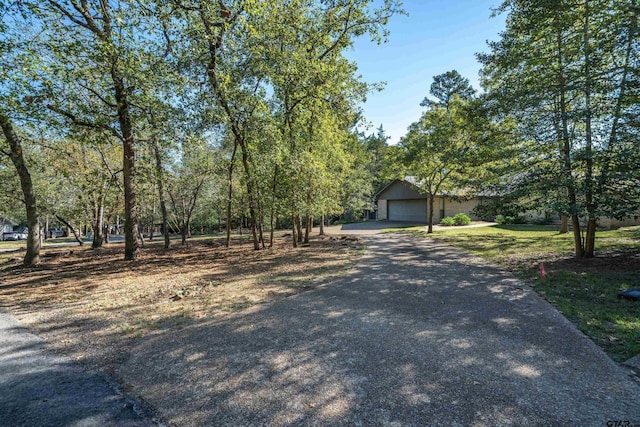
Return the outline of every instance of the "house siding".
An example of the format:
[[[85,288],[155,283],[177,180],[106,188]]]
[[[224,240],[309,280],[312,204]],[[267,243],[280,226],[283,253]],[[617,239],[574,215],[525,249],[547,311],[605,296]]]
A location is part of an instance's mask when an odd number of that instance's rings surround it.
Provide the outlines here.
[[[598,225],[605,228],[610,229],[615,229],[620,227],[640,225],[640,217],[636,218],[631,217],[619,220],[613,218],[603,217],[598,219]]]
[[[419,193],[412,185],[406,182],[394,181],[394,182],[378,194],[378,200],[398,200],[421,199],[426,199],[427,195]]]
[[[474,215],[473,212],[474,208],[479,204],[479,199],[475,198],[468,200],[462,201],[458,201],[447,198],[445,201],[445,216],[453,216],[459,213],[463,213],[469,216],[474,221],[480,220],[480,218]]]
[[[13,227],[17,225],[19,225],[18,224],[5,217],[1,216],[0,217],[0,233],[2,233],[6,231],[13,231]]]

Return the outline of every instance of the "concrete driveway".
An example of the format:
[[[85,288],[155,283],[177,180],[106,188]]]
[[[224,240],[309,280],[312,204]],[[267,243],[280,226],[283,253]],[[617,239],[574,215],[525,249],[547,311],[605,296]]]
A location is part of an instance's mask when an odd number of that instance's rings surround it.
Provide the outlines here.
[[[369,250],[348,276],[294,297],[227,316],[159,334],[142,340],[116,374],[132,385],[132,390],[156,407],[167,420],[178,425],[223,425],[468,426],[529,426],[552,425],[604,426],[611,420],[640,424],[640,385],[552,307],[511,276],[456,249],[409,236],[382,234],[369,236]]]

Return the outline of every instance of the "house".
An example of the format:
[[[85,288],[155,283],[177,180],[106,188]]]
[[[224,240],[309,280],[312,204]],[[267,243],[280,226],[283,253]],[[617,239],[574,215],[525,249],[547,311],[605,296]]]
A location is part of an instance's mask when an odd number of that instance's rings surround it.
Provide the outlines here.
[[[0,216],[0,234],[6,231],[8,232],[13,231],[14,227],[18,225],[18,223],[14,222],[8,218],[1,215]]]
[[[429,214],[429,195],[420,191],[420,184],[412,177],[407,177],[403,180],[394,180],[380,190],[375,196],[377,203],[377,220],[405,221],[416,222],[428,222]],[[474,215],[473,210],[481,201],[476,197],[466,200],[449,194],[435,196],[433,223],[438,223],[442,218],[460,213],[465,213],[473,220],[481,219]]]

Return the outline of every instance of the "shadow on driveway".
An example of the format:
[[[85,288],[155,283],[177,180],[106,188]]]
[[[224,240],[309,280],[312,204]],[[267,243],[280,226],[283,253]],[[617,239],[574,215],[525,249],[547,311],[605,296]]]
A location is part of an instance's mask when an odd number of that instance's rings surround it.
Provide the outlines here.
[[[99,374],[86,372],[67,358],[56,356],[48,352],[40,339],[29,333],[24,327],[8,314],[0,313],[0,406],[0,426],[113,426],[136,427],[156,425],[134,413],[134,404],[128,401],[108,383],[106,378]]]
[[[181,425],[487,425],[524,426],[553,425],[604,425],[611,420],[627,420],[640,424],[640,386],[622,369],[546,302],[511,276],[457,249],[404,235],[389,234],[367,237],[369,250],[349,275],[297,296],[229,315],[194,323],[178,330],[172,328],[140,341],[116,374],[133,385],[133,390],[160,410],[169,422]]]

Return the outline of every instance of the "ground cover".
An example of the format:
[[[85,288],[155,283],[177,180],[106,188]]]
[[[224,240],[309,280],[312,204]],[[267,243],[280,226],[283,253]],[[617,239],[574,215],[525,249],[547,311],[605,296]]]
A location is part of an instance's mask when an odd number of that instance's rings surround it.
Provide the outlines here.
[[[438,230],[428,236],[423,227],[404,230],[462,248],[476,255],[489,259],[514,273],[531,284],[537,292],[555,306],[608,353],[615,360],[621,362],[640,353],[640,303],[617,298],[617,291],[631,287],[640,288],[640,227],[630,227],[618,230],[599,231],[597,235],[597,259],[576,260],[573,256],[573,234],[559,234],[556,226],[500,225],[487,227]],[[542,277],[541,266],[544,267],[545,277]]]
[[[293,249],[290,236],[284,235],[276,239],[274,248],[256,252],[247,237],[233,239],[231,248],[226,249],[221,238],[192,239],[186,247],[175,243],[166,251],[159,241],[148,242],[137,261],[123,262],[122,244],[110,244],[99,250],[76,246],[43,250],[43,261],[35,268],[22,268],[20,253],[0,253],[0,308],[9,310],[57,350],[93,367],[107,369],[119,360],[138,339],[162,331],[173,330],[177,333],[192,322],[215,316],[224,316],[257,304],[262,304],[298,293],[345,273],[352,264],[363,252],[364,246],[358,239],[336,236],[312,237],[310,244]]]

